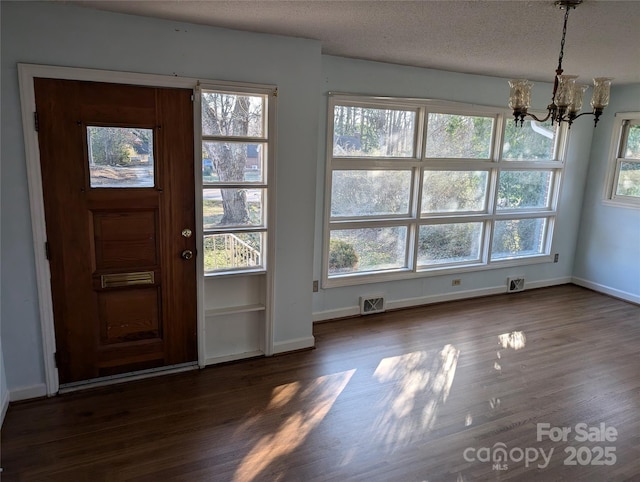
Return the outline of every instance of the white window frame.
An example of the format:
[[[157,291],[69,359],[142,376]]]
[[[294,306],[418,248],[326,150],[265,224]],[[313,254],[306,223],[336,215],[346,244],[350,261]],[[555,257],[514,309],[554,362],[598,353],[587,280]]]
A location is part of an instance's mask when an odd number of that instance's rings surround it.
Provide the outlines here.
[[[505,123],[512,122],[508,111],[501,108],[435,100],[363,96],[348,94],[329,93],[327,123],[325,197],[323,232],[322,287],[326,288],[422,277],[547,262],[553,262],[553,235],[559,197],[565,164],[568,131],[565,125],[559,126],[555,140],[553,160],[544,161],[524,161],[502,160],[502,148]],[[334,120],[333,112],[336,105],[389,109],[417,110],[414,156],[405,158],[361,158],[333,156]],[[331,217],[332,171],[342,169],[412,169],[412,186],[409,203],[409,215],[394,215],[369,219],[361,217],[335,219]],[[337,229],[382,227],[407,226],[406,267],[391,270],[360,272],[329,276],[329,244],[331,231]],[[425,123],[429,112],[459,115],[494,117],[493,142],[489,159],[470,160],[425,158],[426,134]],[[438,213],[425,216],[421,214],[422,179],[425,170],[488,170],[488,183],[485,209],[481,212]],[[437,264],[419,268],[417,258],[418,253],[417,232],[421,225],[452,223],[457,222],[483,222],[483,233],[479,259],[468,262],[457,262]],[[546,207],[527,209],[497,209],[498,176],[502,170],[525,171],[538,170],[553,171],[549,202]],[[490,260],[494,222],[502,220],[525,219],[531,218],[545,219],[547,223],[544,235],[543,253],[534,255]]]
[[[263,224],[259,226],[226,227],[217,229],[205,229],[201,222],[198,235],[202,243],[201,249],[202,255],[203,274],[205,278],[233,275],[261,274],[267,272],[274,252],[273,231],[270,227],[275,216],[274,207],[275,179],[277,90],[275,86],[232,83],[199,83],[197,87],[198,101],[196,106],[197,116],[197,127],[201,144],[196,150],[196,159],[200,167],[198,173],[202,174],[202,142],[221,140],[226,140],[225,136],[214,136],[204,135],[202,128],[202,93],[209,91],[222,92],[229,94],[266,96],[266,111],[263,121],[263,137],[234,137],[232,140],[266,145],[266,162],[263,162],[263,182],[220,183],[216,186],[205,184],[202,175],[196,174],[199,179],[196,200],[200,214],[199,219],[202,220],[203,198],[204,189],[213,189],[238,188],[245,187],[251,189],[264,189],[264,195],[262,209]],[[262,258],[260,266],[251,268],[231,268],[223,270],[208,272],[204,269],[204,236],[221,233],[262,233]]]
[[[616,192],[619,177],[620,167],[622,162],[640,162],[639,160],[622,157],[623,150],[626,146],[627,134],[627,127],[630,122],[635,124],[640,122],[640,112],[621,112],[615,114],[611,143],[609,153],[609,162],[605,181],[604,198],[604,204],[607,204],[616,206],[640,209],[640,197],[619,195]]]

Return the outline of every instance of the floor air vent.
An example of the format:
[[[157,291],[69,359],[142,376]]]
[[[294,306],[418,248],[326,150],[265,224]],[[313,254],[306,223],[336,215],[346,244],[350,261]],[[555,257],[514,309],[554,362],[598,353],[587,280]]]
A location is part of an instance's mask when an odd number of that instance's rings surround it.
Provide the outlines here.
[[[514,278],[508,278],[508,287],[507,292],[509,293],[524,291],[525,281],[524,277],[518,277]]]
[[[360,314],[363,315],[369,314],[378,313],[385,311],[385,306],[384,299],[381,295],[377,297],[360,297]]]

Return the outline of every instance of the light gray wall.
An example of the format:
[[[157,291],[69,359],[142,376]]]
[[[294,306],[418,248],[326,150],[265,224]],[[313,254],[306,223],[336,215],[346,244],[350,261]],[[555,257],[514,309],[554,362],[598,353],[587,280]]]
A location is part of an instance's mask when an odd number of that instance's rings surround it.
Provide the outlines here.
[[[4,419],[5,411],[8,406],[9,400],[9,395],[6,380],[6,375],[4,359],[2,347],[2,314],[0,309],[0,428]],[[4,257],[0,248],[0,273],[1,271]],[[2,305],[2,293],[0,289],[0,308]],[[2,240],[1,231],[1,224],[0,227],[0,247],[1,249],[1,238]],[[0,212],[2,203],[1,198],[0,199]],[[0,167],[0,179],[1,177],[1,164]]]
[[[4,419],[5,411],[8,406],[9,400],[9,395],[6,380],[5,370],[4,359],[2,351],[2,347],[1,336],[0,339],[0,428]]]
[[[275,304],[274,334],[276,343],[311,337],[311,292],[315,193],[316,151],[318,128],[318,94],[320,87],[320,44],[316,41],[246,33],[169,21],[110,13],[51,2],[2,2],[1,34],[2,90],[2,138],[1,221],[2,225],[1,308],[3,349],[7,366],[7,382],[10,390],[32,387],[44,383],[43,364],[24,147],[22,134],[17,71],[17,62],[172,75],[209,79],[274,84],[279,87],[277,136],[277,263],[275,267]]]
[[[598,204],[604,172],[600,159],[608,148],[612,113],[616,110],[640,110],[638,87],[613,89],[612,103],[596,132],[589,184],[586,180],[593,131],[590,120],[579,120],[572,129],[554,248],[560,255],[560,262],[454,275],[462,280],[461,288],[451,288],[451,275],[324,290],[311,296],[311,280],[320,278],[324,189],[327,91],[380,95],[421,97],[497,106],[505,106],[509,88],[504,79],[321,56],[319,42],[246,33],[161,20],[115,14],[54,3],[1,2],[2,16],[1,177],[1,337],[9,391],[44,383],[44,377],[27,183],[16,66],[18,62],[197,77],[208,79],[277,84],[279,88],[277,184],[277,264],[275,268],[275,342],[283,342],[311,336],[311,313],[325,313],[354,307],[360,295],[383,293],[390,301],[461,292],[473,293],[504,284],[508,275],[525,275],[528,283],[541,285],[571,278],[575,271],[580,276],[614,286],[620,276],[632,281],[639,271],[638,247],[619,246],[626,239],[637,240],[637,213],[622,208],[613,215],[611,209]],[[551,92],[551,84],[535,84],[534,107],[545,108]],[[622,235],[602,246],[603,233],[621,231]],[[615,274],[607,275],[609,266],[601,261],[604,249],[606,261],[617,266]],[[580,237],[578,233],[585,184],[587,188]]]
[[[614,115],[618,112],[640,112],[640,85],[618,86],[613,85],[611,96],[611,103],[607,108],[595,131],[592,145],[588,181],[586,185],[575,262],[574,275],[579,281],[593,284],[593,288],[610,290],[611,294],[617,295],[640,302],[640,209],[603,204],[606,174],[609,166],[611,139],[618,134],[613,131]]]
[[[35,274],[34,253],[32,240],[23,138],[22,134],[17,72],[14,57],[9,51],[10,47],[17,47],[20,41],[12,39],[11,10],[14,5],[2,2],[0,6],[1,10],[1,91],[1,145],[0,210],[2,261],[0,268],[0,287],[2,303],[0,309],[1,326],[6,374],[7,388],[38,385],[44,381],[44,372]],[[23,35],[29,35],[27,30]]]
[[[357,305],[360,296],[383,294],[388,302],[444,296],[460,293],[464,296],[482,294],[493,288],[506,287],[506,277],[524,275],[529,286],[537,286],[568,281],[572,274],[579,220],[593,128],[590,120],[583,120],[572,126],[562,193],[560,200],[553,252],[560,254],[558,262],[472,272],[463,274],[432,276],[417,279],[320,290],[313,298],[314,316],[319,319],[345,313]],[[318,153],[314,271],[315,280],[321,277],[321,262],[325,167],[327,93],[331,91],[348,93],[437,99],[492,106],[506,106],[509,90],[506,79],[415,68],[374,62],[353,60],[329,56],[322,56],[322,87],[320,105],[321,124]],[[537,83],[533,90],[533,108],[545,109],[552,90],[552,84]],[[451,287],[452,278],[461,278],[461,287]]]

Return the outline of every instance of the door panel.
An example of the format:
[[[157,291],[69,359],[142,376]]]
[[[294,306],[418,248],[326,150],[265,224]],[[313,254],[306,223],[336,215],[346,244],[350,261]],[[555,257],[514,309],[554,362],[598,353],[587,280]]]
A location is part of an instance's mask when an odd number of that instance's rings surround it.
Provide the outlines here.
[[[174,89],[35,78],[36,103],[39,119],[39,138],[57,349],[59,376],[62,384],[137,370],[196,361],[196,258],[182,259],[183,250],[195,251],[195,239],[181,236],[184,227],[195,231],[193,151],[193,110],[190,90]]]
[[[161,293],[157,287],[132,290],[111,290],[98,293],[101,345],[146,339],[161,339],[161,326],[159,321]]]
[[[153,210],[131,211],[114,210],[106,212],[92,212],[95,247],[94,252],[95,266],[97,270],[120,269],[127,269],[143,265],[155,266],[159,259],[157,236],[158,228],[157,211]]]

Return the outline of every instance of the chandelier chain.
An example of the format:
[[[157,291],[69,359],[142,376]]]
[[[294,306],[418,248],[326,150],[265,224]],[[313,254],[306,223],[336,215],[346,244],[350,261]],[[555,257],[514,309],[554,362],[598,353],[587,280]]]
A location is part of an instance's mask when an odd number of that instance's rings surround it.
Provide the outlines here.
[[[560,51],[559,57],[558,70],[562,70],[562,62],[564,54],[565,37],[566,37],[568,17],[569,15],[570,7],[567,7],[565,12],[563,29],[562,34],[561,46]]]

